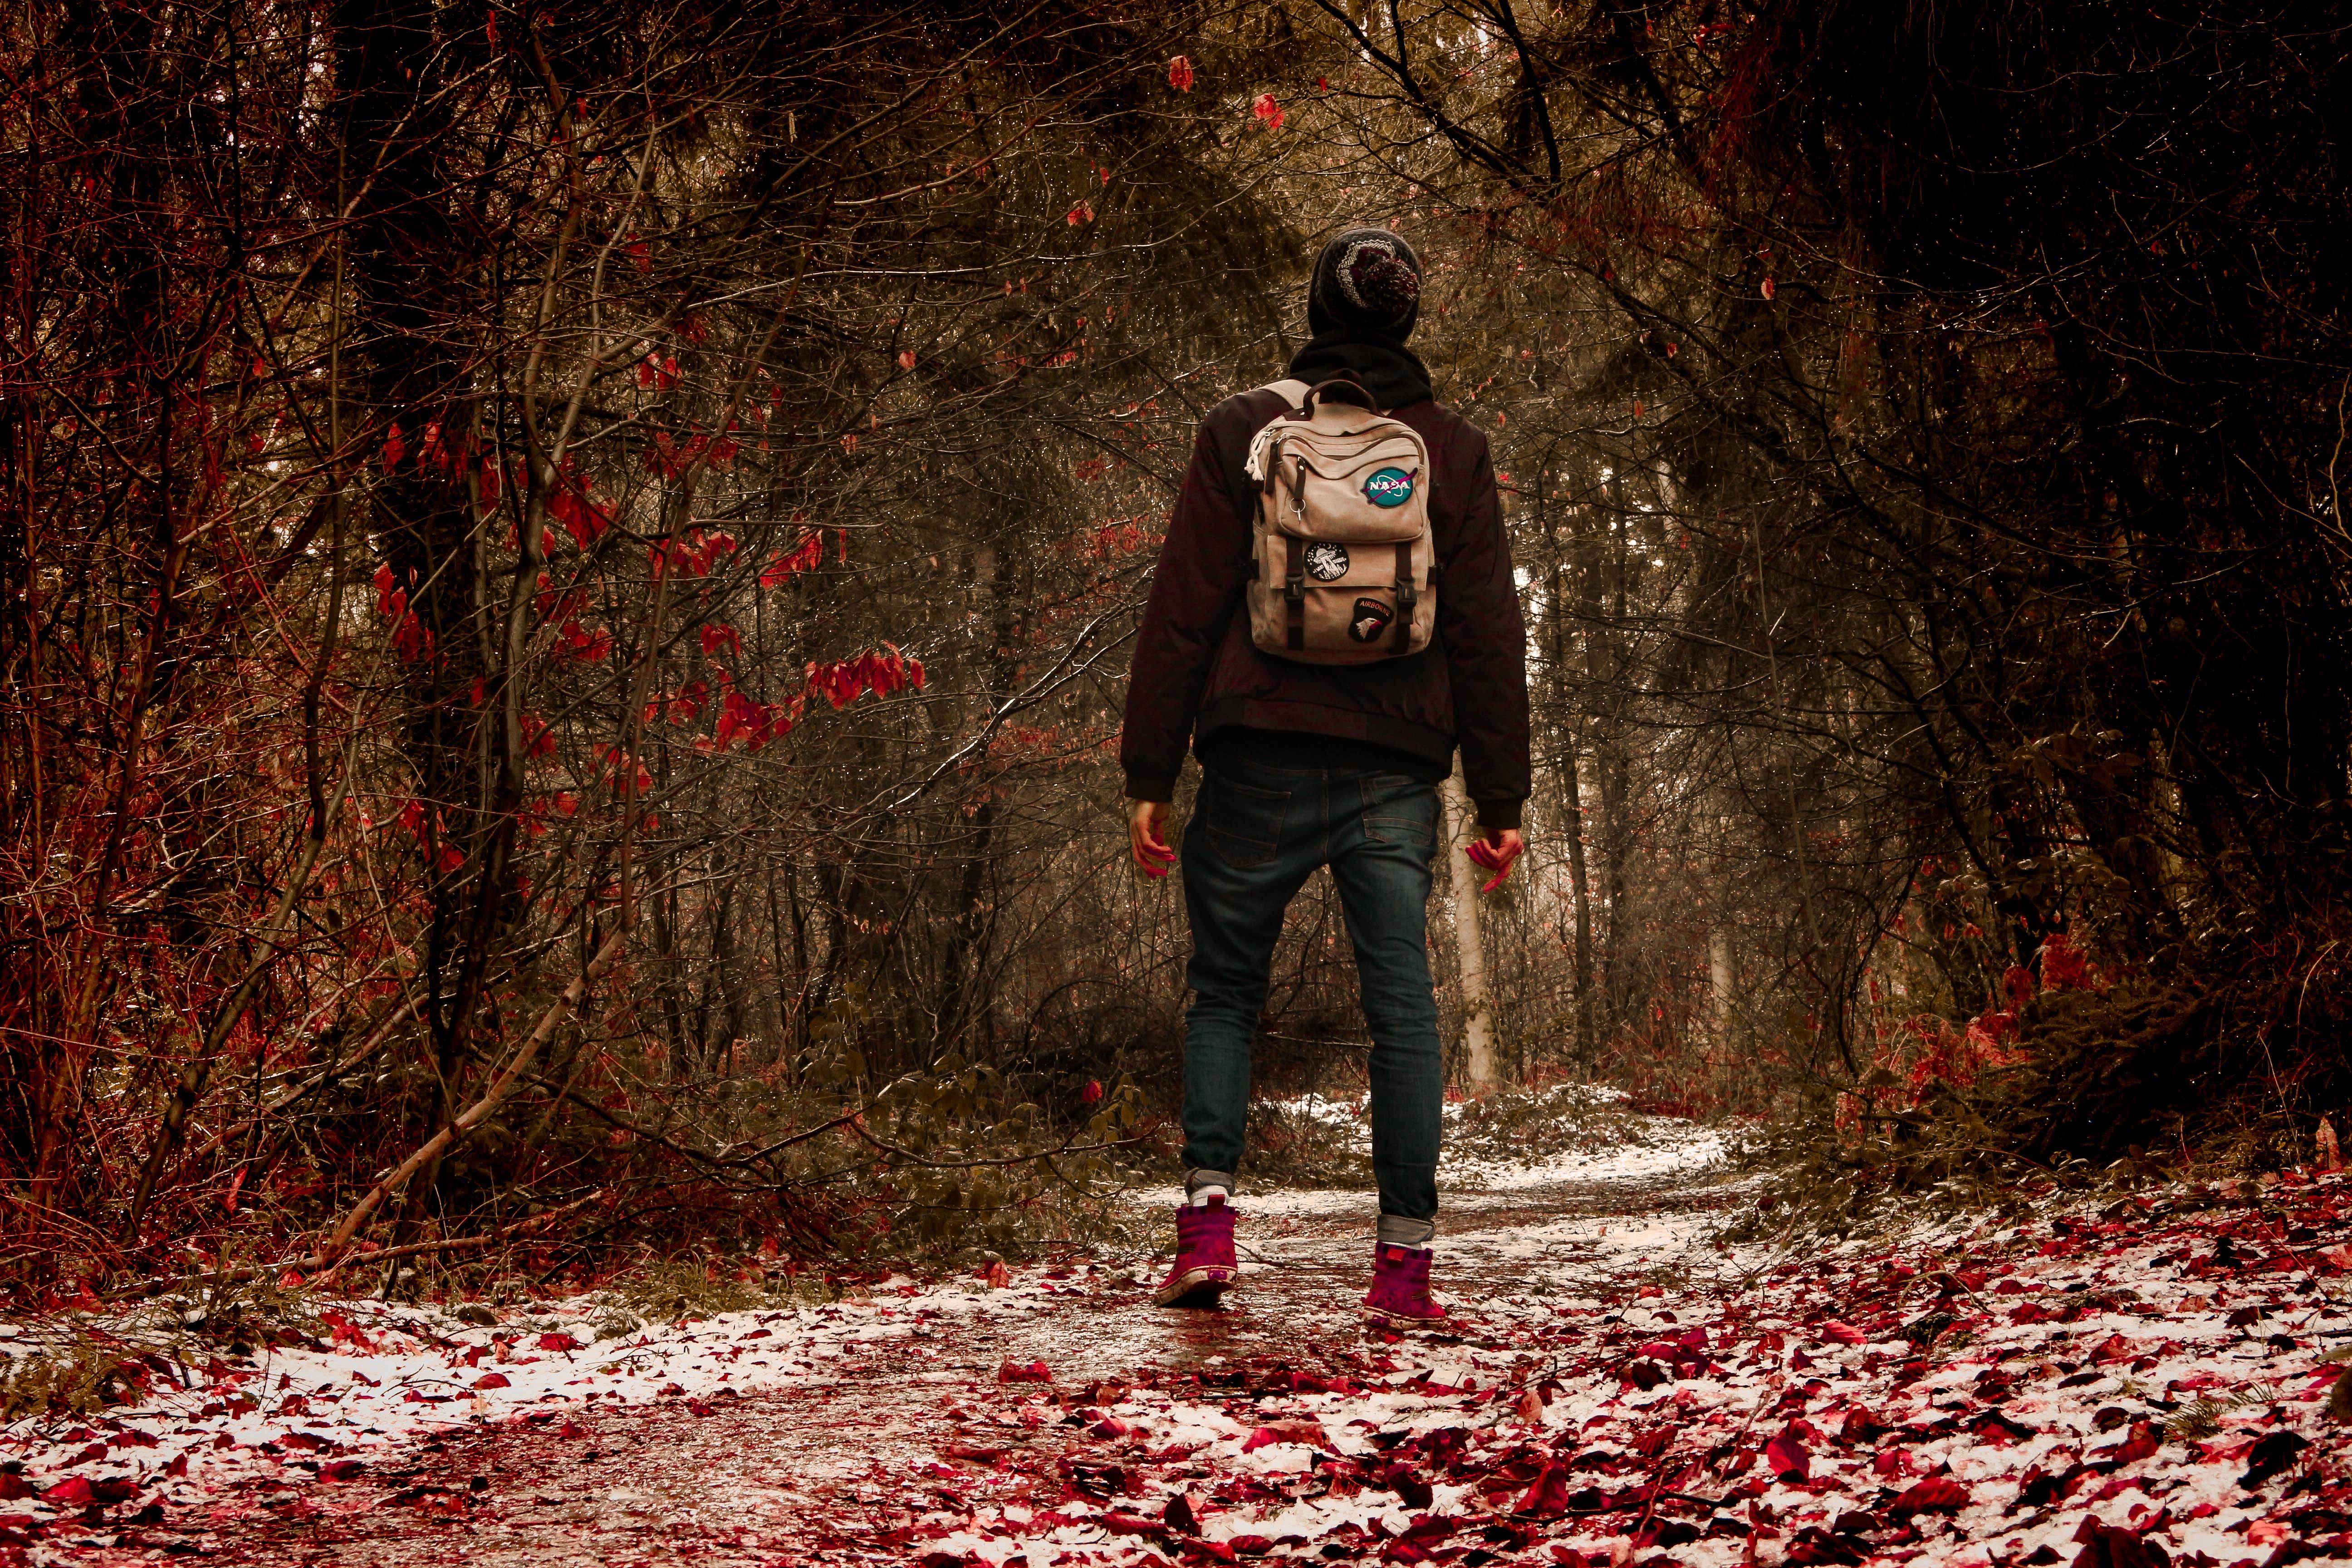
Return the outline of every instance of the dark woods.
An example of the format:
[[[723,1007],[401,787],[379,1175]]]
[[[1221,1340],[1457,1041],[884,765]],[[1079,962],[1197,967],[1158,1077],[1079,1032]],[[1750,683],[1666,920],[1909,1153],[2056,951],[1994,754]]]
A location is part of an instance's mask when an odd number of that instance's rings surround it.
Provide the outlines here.
[[[1494,436],[1531,625],[1539,730],[1531,877],[1482,921],[1506,1070],[1613,1080],[1661,1103],[1818,1116],[1857,1152],[1944,1138],[2051,1159],[2207,1145],[2243,1122],[2300,1139],[2338,1090],[2346,734],[2338,462],[2346,416],[2344,30],[2330,8],[1633,5],[1274,7],[223,4],[20,7],[5,26],[5,440],[0,1143],[11,1276],[68,1300],[150,1273],[398,1254],[439,1268],[495,1253],[542,1277],[702,1237],[768,1254],[1014,1244],[1082,1222],[1067,1197],[1143,1148],[1177,1048],[1181,911],[1124,868],[1113,746],[1126,644],[1197,413],[1280,368],[1314,241],[1342,221],[1394,223],[1433,265],[1419,340],[1446,395]],[[1360,1045],[1336,909],[1311,892],[1281,956],[1264,1059],[1276,1082],[1349,1086]]]
[[[2346,735],[2336,462],[2345,433],[2341,22],[2323,8],[2017,7],[1993,12],[1795,5],[1709,16],[1621,8],[1510,38],[1518,79],[1496,121],[1457,119],[1402,54],[1364,38],[1546,267],[1586,290],[1618,339],[1576,390],[1586,426],[1553,436],[1587,470],[1544,464],[1567,534],[1561,582],[1602,648],[1568,709],[1589,728],[1608,821],[1612,774],[1657,771],[1633,795],[1658,810],[1651,852],[1686,858],[1716,943],[1733,926],[1730,1008],[1782,1007],[1738,1028],[1820,1089],[1883,1086],[1843,1110],[1894,1116],[1996,1065],[2006,1132],[2037,1153],[2120,1154],[2179,1111],[2242,1097],[2278,1111],[2325,1103],[2341,1018],[2336,946]],[[1572,136],[1554,105],[1565,90],[1584,105]]]

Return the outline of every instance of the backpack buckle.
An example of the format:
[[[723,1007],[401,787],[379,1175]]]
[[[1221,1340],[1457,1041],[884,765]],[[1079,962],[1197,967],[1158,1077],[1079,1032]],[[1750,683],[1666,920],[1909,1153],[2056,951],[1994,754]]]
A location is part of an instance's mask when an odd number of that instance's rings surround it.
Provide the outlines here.
[[[1284,592],[1286,601],[1292,604],[1304,603],[1304,577],[1302,574],[1292,573],[1286,575]]]

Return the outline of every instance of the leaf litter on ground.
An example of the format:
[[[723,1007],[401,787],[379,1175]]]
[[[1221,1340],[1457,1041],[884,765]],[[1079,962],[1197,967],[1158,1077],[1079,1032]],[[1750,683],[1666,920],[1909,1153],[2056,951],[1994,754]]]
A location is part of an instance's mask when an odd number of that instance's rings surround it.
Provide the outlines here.
[[[79,1416],[20,1418],[5,1429],[0,1551],[25,1562],[129,1562],[190,1549],[291,1562],[329,1525],[379,1562],[424,1561],[462,1529],[473,1561],[563,1562],[518,1531],[530,1510],[564,1504],[569,1532],[609,1560],[616,1511],[596,1465],[625,1458],[639,1483],[669,1455],[705,1454],[703,1510],[639,1507],[708,1563],[1141,1565],[1297,1560],[1636,1568],[1822,1563],[2263,1568],[2352,1556],[2348,1429],[2330,1413],[2352,1337],[2343,1278],[2352,1260],[2352,1188],[2334,1174],[2220,1189],[2163,1185],[2095,1205],[2056,1191],[2002,1214],[1931,1215],[1845,1243],[1727,1239],[1759,1195],[1756,1179],[1727,1180],[1719,1138],[1651,1118],[1641,1142],[1492,1173],[1442,1241],[1441,1276],[1464,1284],[1447,1331],[1406,1337],[1358,1325],[1349,1296],[1307,1265],[1353,1247],[1328,1228],[1361,1194],[1290,1192],[1244,1198],[1244,1235],[1259,1230],[1257,1335],[1235,1334],[1236,1317],[1152,1312],[1150,1259],[1078,1259],[926,1282],[894,1276],[856,1298],[615,1328],[614,1301],[579,1297],[482,1312],[357,1301],[320,1306],[313,1343],[165,1364],[135,1400]],[[135,1342],[134,1324],[94,1320],[80,1333]]]

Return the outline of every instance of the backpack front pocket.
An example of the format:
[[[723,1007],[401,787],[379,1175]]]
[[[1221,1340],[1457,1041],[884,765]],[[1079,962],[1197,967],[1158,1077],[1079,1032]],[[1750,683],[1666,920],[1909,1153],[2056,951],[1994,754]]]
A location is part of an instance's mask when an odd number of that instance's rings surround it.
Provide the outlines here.
[[[1271,591],[1250,595],[1253,638],[1261,648],[1307,654],[1319,663],[1370,662],[1426,647],[1434,627],[1434,597],[1420,587],[1427,579],[1430,547],[1426,537],[1377,542],[1307,539],[1295,534],[1268,532],[1262,536],[1263,552],[1257,570]]]

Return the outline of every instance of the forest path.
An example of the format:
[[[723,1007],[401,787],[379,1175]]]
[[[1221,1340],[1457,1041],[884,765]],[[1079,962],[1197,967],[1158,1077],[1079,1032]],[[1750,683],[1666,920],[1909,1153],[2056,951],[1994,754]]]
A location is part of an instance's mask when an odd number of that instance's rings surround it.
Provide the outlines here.
[[[1852,1243],[1734,1243],[1715,1234],[1751,1199],[1703,1131],[1654,1121],[1628,1127],[1628,1143],[1453,1190],[1441,1236],[1441,1287],[1461,1309],[1450,1331],[1395,1337],[1360,1323],[1371,1201],[1360,1193],[1244,1194],[1245,1288],[1222,1313],[1151,1309],[1150,1264],[1017,1270],[1003,1286],[901,1281],[826,1306],[743,1312],[596,1338],[596,1302],[513,1308],[494,1332],[397,1307],[249,1370],[219,1368],[182,1404],[23,1441],[0,1562],[132,1563],[187,1553],[240,1564],[883,1564],[1001,1568],[1305,1561],[1605,1568],[1885,1563],[1971,1568],[2143,1563],[2254,1568],[2352,1556],[2352,1439],[2326,1413],[2352,1325],[2352,1186],[2339,1176],[2094,1196],[2050,1193],[2030,1212],[1895,1215]]]
[[[784,1382],[724,1399],[672,1349],[661,1358],[674,1391],[646,1403],[566,1405],[560,1418],[532,1413],[430,1435],[371,1463],[364,1479],[308,1489],[282,1473],[237,1477],[223,1501],[58,1555],[59,1561],[119,1561],[161,1549],[257,1563],[577,1564],[911,1562],[940,1550],[938,1526],[1009,1506],[1047,1515],[1064,1500],[1063,1460],[1100,1461],[1105,1441],[1093,1429],[1120,1390],[1231,1380],[1255,1386],[1271,1368],[1327,1379],[1359,1377],[1384,1352],[1399,1370],[1495,1385],[1524,1347],[1518,1321],[1564,1289],[1611,1295],[1682,1258],[1727,1196],[1717,1139],[1659,1123],[1650,1145],[1571,1158],[1549,1167],[1489,1173],[1486,1190],[1448,1193],[1437,1288],[1464,1312],[1458,1331],[1402,1341],[1362,1325],[1356,1307],[1369,1281],[1373,1194],[1351,1190],[1248,1194],[1240,1205],[1244,1285],[1215,1311],[1155,1310],[1148,1297],[1161,1261],[1077,1270],[1024,1310],[920,1320],[933,1292],[906,1289],[918,1322],[908,1334],[842,1339],[840,1353]],[[1005,1363],[1049,1368],[1053,1384],[998,1381]],[[732,1362],[740,1323],[704,1353]],[[1039,1568],[1072,1549],[1059,1542],[1028,1561]],[[1496,1300],[1510,1304],[1497,1326],[1482,1310]],[[984,1563],[1015,1555],[976,1542]]]
[[[491,1477],[491,1504],[471,1509],[464,1542],[469,1563],[651,1564],[689,1553],[696,1563],[905,1563],[940,1547],[907,1532],[991,1505],[1047,1509],[1062,1500],[1057,1460],[1102,1461],[1104,1442],[1070,1411],[1102,1408],[1087,1392],[1105,1384],[1153,1386],[1279,1366],[1332,1378],[1360,1368],[1368,1353],[1408,1349],[1363,1327],[1355,1309],[1369,1282],[1373,1194],[1361,1192],[1287,1192],[1241,1204],[1244,1284],[1220,1311],[1156,1310],[1148,1299],[1158,1268],[1059,1296],[1036,1313],[977,1321],[941,1337],[919,1371],[884,1343],[829,1381],[752,1395],[703,1418],[678,1403],[606,1412],[575,1438],[509,1427],[450,1447],[416,1476],[464,1487],[475,1473]],[[1573,1272],[1596,1288],[1672,1261],[1700,1232],[1688,1219],[1725,1201],[1703,1173],[1717,1145],[1696,1139],[1666,1159],[1606,1163],[1601,1175],[1453,1196],[1446,1208],[1440,1295],[1467,1305],[1528,1291],[1528,1234],[1539,1231],[1556,1279]],[[445,1552],[436,1535],[374,1515],[334,1552],[337,1562],[388,1565],[425,1563]],[[1490,1387],[1512,1353],[1466,1320],[1461,1342],[1424,1344],[1399,1368],[1479,1369]],[[1047,1363],[1054,1388],[997,1381],[1004,1362]],[[1039,1428],[1020,1424],[1042,1396],[1056,1400]],[[1020,1455],[1016,1465],[968,1457],[1001,1449]],[[1028,1558],[1042,1568],[1077,1542]],[[580,1463],[583,1447],[604,1455],[594,1467]]]

